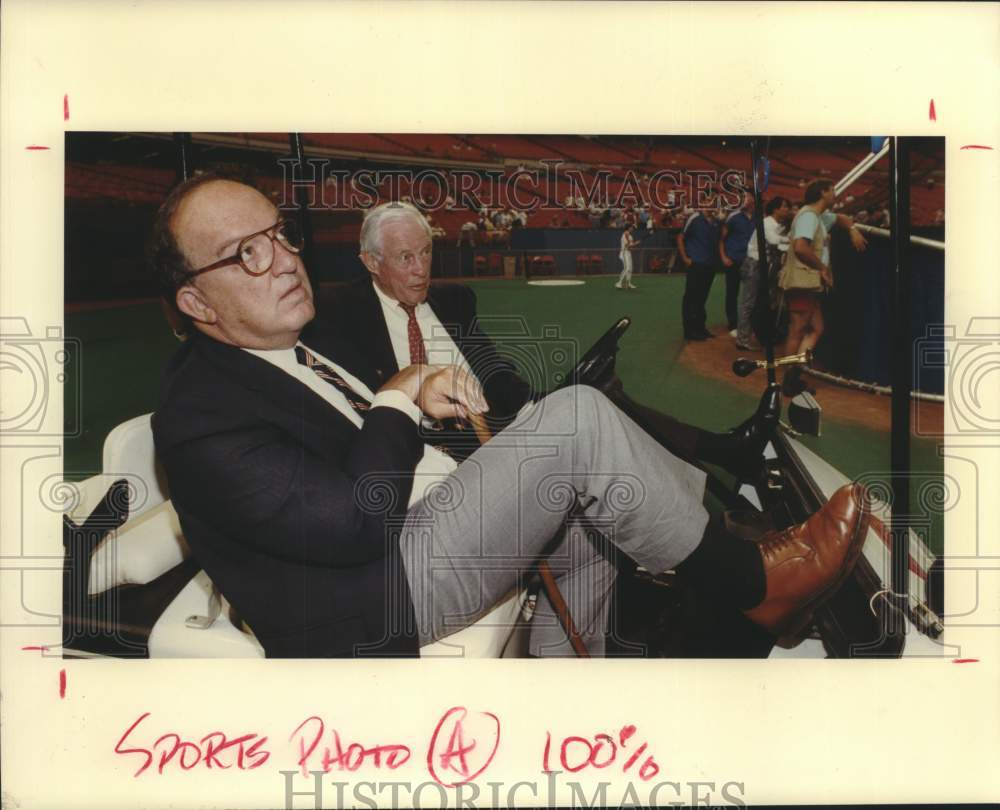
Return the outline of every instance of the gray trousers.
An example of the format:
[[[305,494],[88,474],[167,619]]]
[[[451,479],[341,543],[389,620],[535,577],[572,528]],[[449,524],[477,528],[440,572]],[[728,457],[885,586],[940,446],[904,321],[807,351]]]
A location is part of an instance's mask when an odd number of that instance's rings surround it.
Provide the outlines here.
[[[520,576],[544,556],[548,560],[582,638],[593,656],[602,654],[615,569],[611,559],[616,548],[653,573],[669,570],[686,558],[701,540],[709,516],[702,505],[706,475],[670,454],[594,388],[576,386],[562,389],[540,401],[472,455],[409,510],[399,541],[423,646],[475,622],[520,584]],[[574,654],[547,598],[541,594],[532,624],[530,653],[549,657]]]
[[[752,338],[752,329],[751,318],[758,292],[759,282],[758,261],[747,256],[740,266],[740,285],[737,306],[738,314],[737,341],[745,345],[749,345]]]

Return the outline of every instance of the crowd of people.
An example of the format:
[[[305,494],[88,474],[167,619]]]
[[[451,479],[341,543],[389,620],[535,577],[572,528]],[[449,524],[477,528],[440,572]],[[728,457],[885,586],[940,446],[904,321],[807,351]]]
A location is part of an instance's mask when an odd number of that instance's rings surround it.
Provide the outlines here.
[[[515,207],[500,207],[491,209],[485,206],[479,212],[477,220],[466,220],[459,230],[457,246],[467,245],[474,248],[477,244],[496,245],[508,245],[512,231],[517,228],[527,227],[529,212]],[[439,236],[444,236],[443,231]]]
[[[631,226],[636,233],[651,233],[658,227],[664,229],[680,228],[683,224],[685,208],[679,206],[661,209],[643,204],[622,206],[615,205],[603,206],[596,203],[589,204],[581,197],[574,198],[567,196],[562,206],[554,210],[530,212],[515,206],[493,208],[486,206],[479,210],[475,218],[469,218],[460,226],[457,238],[457,245],[507,244],[513,229],[530,226],[539,228],[558,229],[623,230]],[[444,238],[446,234],[442,232],[438,237]],[[402,202],[412,202],[404,197]]]
[[[548,221],[531,223],[546,228],[570,228],[569,213],[585,213],[591,228],[621,231],[619,258],[622,268],[614,288],[633,291],[634,253],[644,237],[658,226],[676,230],[677,257],[673,266],[687,274],[681,308],[684,341],[705,341],[717,336],[707,328],[707,301],[716,275],[721,271],[725,280],[724,310],[728,331],[740,351],[761,351],[753,336],[752,317],[759,290],[759,256],[752,195],[743,192],[739,205],[731,210],[678,207],[659,211],[643,205],[625,207],[589,205],[582,197],[566,196],[562,211],[553,212]],[[766,292],[788,319],[783,354],[793,355],[814,349],[823,333],[822,295],[833,287],[834,279],[829,264],[829,233],[835,226],[847,230],[855,250],[863,250],[867,242],[855,226],[855,219],[839,212],[854,199],[837,200],[833,182],[819,179],[805,187],[801,206],[782,196],[774,196],[765,203],[764,234],[771,274]],[[513,207],[481,208],[475,221],[467,220],[459,231],[457,246],[509,245],[512,230],[529,226],[529,212]],[[879,227],[888,226],[888,210],[873,205],[857,212],[856,223]],[[792,397],[806,388],[801,378],[801,366],[795,364],[785,376],[782,389]],[[427,214],[428,225],[435,240],[445,236],[445,231]]]
[[[651,232],[656,228],[658,218],[656,211],[645,205],[621,207],[592,204],[588,206],[582,197],[575,199],[568,196],[563,208],[552,211],[547,217],[537,211],[530,225],[550,229],[568,229],[582,226],[575,214],[585,214],[588,228],[592,230],[623,230],[630,227],[638,231]],[[529,212],[513,206],[492,208],[484,207],[479,211],[477,219],[465,220],[459,231],[457,244],[507,244],[513,229],[529,226]],[[676,227],[677,210],[660,211],[659,222],[661,227]]]
[[[567,195],[563,203],[566,212],[575,211],[586,216],[589,229],[603,229],[622,230],[629,227],[645,231],[652,231],[655,227],[657,217],[655,209],[645,204],[623,206],[615,204],[603,206],[595,202],[588,203],[582,196],[575,197]],[[560,216],[556,214],[552,221],[558,221],[560,225],[551,225],[551,227],[572,227],[566,215]],[[660,224],[665,224],[662,219]]]
[[[772,295],[771,285],[780,290],[782,308],[787,311],[788,322],[783,354],[792,355],[814,349],[824,331],[822,295],[834,287],[829,250],[830,229],[845,228],[856,251],[865,250],[866,242],[851,217],[838,212],[833,182],[819,179],[806,187],[802,206],[794,205],[786,198],[777,195],[765,204],[764,234],[771,273],[767,294]],[[746,193],[740,207],[731,211],[722,219],[706,211],[690,211],[677,238],[678,253],[687,275],[681,309],[685,341],[702,341],[716,337],[707,327],[707,301],[718,267],[726,274],[725,312],[729,333],[741,351],[761,350],[753,341],[751,318],[759,291],[759,253],[754,218],[754,199]],[[793,365],[783,378],[782,389],[787,396],[794,396],[807,388],[801,378],[801,365]],[[864,212],[866,221],[881,221],[881,210],[876,218],[870,210]]]

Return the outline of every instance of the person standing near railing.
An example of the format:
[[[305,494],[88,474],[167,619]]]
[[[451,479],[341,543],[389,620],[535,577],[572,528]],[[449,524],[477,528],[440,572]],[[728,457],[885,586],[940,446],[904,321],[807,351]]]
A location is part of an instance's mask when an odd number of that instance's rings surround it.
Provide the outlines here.
[[[681,259],[687,270],[684,294],[682,301],[682,317],[685,340],[703,340],[715,336],[706,329],[706,303],[714,276],[714,262],[717,254],[719,234],[716,223],[708,218],[703,211],[697,210],[689,213],[682,230],[677,237],[677,244]]]
[[[752,195],[744,193],[739,207],[729,213],[724,222],[719,243],[719,254],[726,277],[726,287],[725,306],[728,328],[732,337],[737,338],[738,312],[737,302],[740,283],[740,270],[747,253],[748,242],[754,229],[753,219],[754,201]]]
[[[868,244],[849,216],[835,213],[831,210],[836,198],[834,184],[828,180],[817,180],[806,188],[803,205],[793,221],[790,230],[790,244],[778,283],[785,292],[785,301],[789,314],[789,327],[784,355],[792,355],[815,348],[825,328],[821,304],[821,294],[832,288],[835,282],[830,268],[829,245],[829,231],[834,227],[847,228],[853,247],[862,252]],[[785,375],[782,384],[782,392],[789,397],[793,397],[807,388],[801,378],[802,366],[793,364]]]
[[[629,224],[624,230],[621,239],[621,246],[619,257],[623,265],[623,269],[615,286],[618,289],[638,289],[631,282],[633,267],[632,249],[638,244],[634,236],[635,225]]]
[[[759,283],[757,235],[755,231],[750,234],[746,250],[746,255],[740,267],[740,285],[738,297],[738,319],[736,345],[739,349],[747,351],[756,349],[752,342],[751,316],[758,296]],[[790,201],[786,198],[778,196],[769,201],[765,206],[766,215],[763,221],[766,248],[768,252],[768,262],[770,269],[779,266],[781,257],[788,248],[789,239],[785,230],[791,219]]]

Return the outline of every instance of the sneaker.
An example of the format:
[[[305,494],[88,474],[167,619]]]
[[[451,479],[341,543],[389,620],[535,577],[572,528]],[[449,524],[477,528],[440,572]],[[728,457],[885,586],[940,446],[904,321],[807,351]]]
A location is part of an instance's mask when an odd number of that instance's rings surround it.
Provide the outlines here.
[[[630,283],[629,285],[628,283],[628,289],[638,289],[637,286]]]
[[[617,283],[613,286],[617,289],[623,289],[623,287],[621,283]]]
[[[729,335],[734,338],[738,338],[738,332],[735,328],[729,331]]]

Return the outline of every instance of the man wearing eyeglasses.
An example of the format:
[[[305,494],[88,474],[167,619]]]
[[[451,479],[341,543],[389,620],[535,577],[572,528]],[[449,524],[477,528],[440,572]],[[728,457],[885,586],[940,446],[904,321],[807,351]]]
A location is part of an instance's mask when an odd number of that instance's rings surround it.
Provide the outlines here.
[[[847,486],[805,524],[750,542],[730,534],[703,509],[704,474],[662,449],[597,391],[580,387],[564,388],[534,406],[535,431],[506,429],[462,464],[421,441],[416,427],[422,418],[471,417],[487,410],[480,385],[459,367],[412,364],[378,386],[347,348],[313,324],[313,296],[299,253],[302,241],[265,196],[242,184],[203,175],[173,191],[157,215],[150,256],[164,286],[194,328],[168,367],[153,424],[155,441],[184,534],[200,563],[255,633],[269,657],[418,655],[419,647],[447,634],[447,616],[472,623],[518,584],[518,575],[545,554],[558,572],[583,641],[595,655],[603,651],[607,598],[614,575],[607,542],[653,572],[673,569],[707,592],[741,609],[749,621],[775,636],[794,629],[847,578],[867,530],[867,512],[859,491]],[[531,642],[535,654],[566,654],[569,645],[559,625],[535,617]],[[598,527],[599,541],[586,531],[559,533],[564,524]]]

